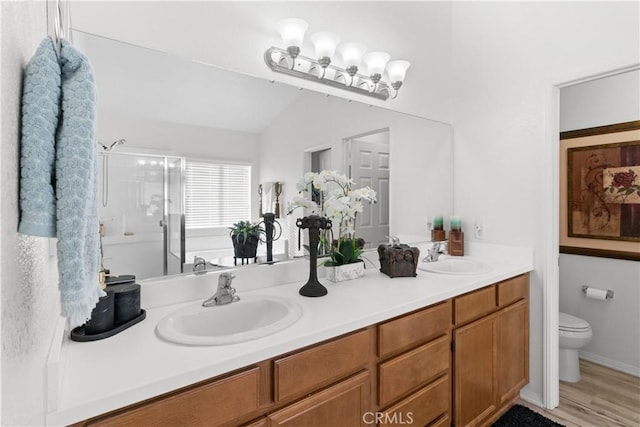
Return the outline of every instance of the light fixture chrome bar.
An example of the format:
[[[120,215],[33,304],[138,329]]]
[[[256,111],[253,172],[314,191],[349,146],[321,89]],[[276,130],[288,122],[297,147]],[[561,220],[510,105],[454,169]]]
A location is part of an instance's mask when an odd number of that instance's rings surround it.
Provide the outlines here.
[[[382,100],[387,100],[391,93],[389,85],[382,80],[377,83],[373,83],[370,77],[358,73],[353,76],[353,80],[357,78],[367,83],[366,86],[372,89],[370,90],[363,88],[362,84],[356,85],[352,85],[349,71],[343,68],[330,64],[326,68],[335,71],[335,78],[328,77],[325,73],[316,74],[298,69],[296,69],[295,62],[304,62],[310,65],[305,69],[314,70],[312,69],[324,70],[317,60],[299,54],[295,59],[290,57],[288,51],[275,47],[271,47],[265,51],[264,58],[265,62],[273,71],[328,85],[332,87],[338,88]],[[287,58],[286,65],[282,65],[281,58]],[[278,59],[274,61],[274,53],[281,55]],[[345,82],[338,81],[341,77]]]

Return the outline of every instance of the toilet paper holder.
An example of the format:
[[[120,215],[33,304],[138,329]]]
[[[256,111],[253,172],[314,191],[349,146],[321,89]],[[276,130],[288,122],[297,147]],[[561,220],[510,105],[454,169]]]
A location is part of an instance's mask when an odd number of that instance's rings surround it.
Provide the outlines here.
[[[613,299],[614,295],[614,292],[611,290],[607,290],[606,293],[606,300]],[[582,288],[582,292],[585,294],[587,294],[587,289],[589,289],[589,286],[583,285]]]

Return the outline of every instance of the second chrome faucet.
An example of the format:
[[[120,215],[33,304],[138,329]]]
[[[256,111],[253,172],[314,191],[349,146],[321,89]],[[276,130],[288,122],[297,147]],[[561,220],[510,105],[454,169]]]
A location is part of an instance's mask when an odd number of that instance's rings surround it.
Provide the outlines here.
[[[427,249],[428,255],[421,261],[426,262],[433,262],[438,261],[440,255],[447,254],[447,241],[442,241],[438,242],[433,242],[431,247]]]
[[[237,290],[231,286],[232,280],[236,277],[231,273],[221,273],[219,277],[217,291],[213,296],[203,302],[201,306],[208,307],[227,304],[238,301],[241,298],[235,294]]]

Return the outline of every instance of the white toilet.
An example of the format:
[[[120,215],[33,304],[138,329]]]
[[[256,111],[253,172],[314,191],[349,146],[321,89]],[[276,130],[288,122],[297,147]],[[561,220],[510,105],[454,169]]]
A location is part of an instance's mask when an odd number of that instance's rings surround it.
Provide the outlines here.
[[[575,316],[560,312],[559,315],[559,376],[560,380],[574,383],[581,379],[578,354],[578,350],[588,344],[592,337],[592,331],[588,322]]]

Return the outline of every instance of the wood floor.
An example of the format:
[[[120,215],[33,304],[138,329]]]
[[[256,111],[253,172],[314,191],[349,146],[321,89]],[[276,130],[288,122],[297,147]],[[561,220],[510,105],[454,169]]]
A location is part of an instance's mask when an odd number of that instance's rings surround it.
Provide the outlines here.
[[[640,378],[617,371],[589,362],[581,360],[581,381],[577,383],[560,382],[560,405],[553,410],[549,411],[521,401],[521,404],[555,421],[568,427],[606,427],[611,426],[640,427]]]

